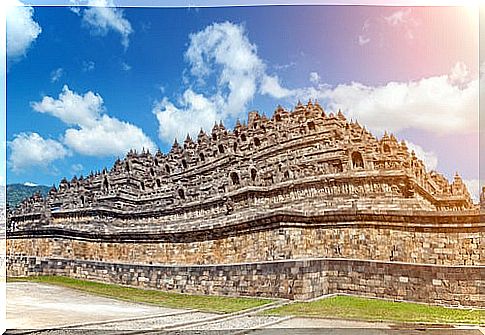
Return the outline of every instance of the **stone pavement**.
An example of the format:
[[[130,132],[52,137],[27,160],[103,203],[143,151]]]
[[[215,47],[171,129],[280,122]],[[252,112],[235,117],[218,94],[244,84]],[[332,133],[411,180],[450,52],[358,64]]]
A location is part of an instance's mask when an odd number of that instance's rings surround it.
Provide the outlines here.
[[[484,333],[477,329],[424,329],[420,326],[405,330],[397,330],[390,324],[308,318],[296,318],[265,316],[259,316],[249,312],[226,314],[207,313],[190,310],[156,307],[142,304],[126,302],[92,295],[63,287],[35,283],[16,282],[7,284],[7,329],[11,329],[10,333],[22,334],[29,330],[39,330],[29,334],[49,335],[120,334],[138,333],[163,334],[245,334],[249,333],[257,335],[302,334],[335,334],[339,335],[356,334],[370,335],[393,334],[407,335],[416,334],[462,334],[479,335]],[[73,327],[60,329],[67,326]]]
[[[7,329],[35,329],[51,327],[59,327],[74,324],[157,315],[181,311],[174,309],[157,307],[120,301],[98,296],[91,295],[83,292],[57,286],[25,282],[7,283]]]

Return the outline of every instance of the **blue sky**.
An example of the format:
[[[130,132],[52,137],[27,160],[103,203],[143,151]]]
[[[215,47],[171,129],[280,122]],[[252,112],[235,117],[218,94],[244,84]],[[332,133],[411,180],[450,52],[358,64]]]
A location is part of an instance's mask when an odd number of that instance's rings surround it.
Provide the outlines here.
[[[290,108],[300,99],[317,98],[329,110],[341,108],[348,117],[356,119],[380,136],[386,128],[408,142],[431,168],[436,168],[450,178],[458,170],[472,187],[478,186],[478,22],[468,8],[455,7],[303,6],[262,6],[221,8],[115,8],[83,7],[72,10],[66,7],[23,7],[7,16],[7,182],[56,183],[62,178],[111,166],[116,156],[122,156],[130,145],[139,149],[143,146],[168,151],[175,136],[182,140],[187,132],[196,133],[201,126],[209,130],[214,121],[223,120],[226,125],[233,126],[237,118],[245,119],[246,112],[255,109],[270,115],[278,104]],[[92,4],[110,4],[101,0]]]

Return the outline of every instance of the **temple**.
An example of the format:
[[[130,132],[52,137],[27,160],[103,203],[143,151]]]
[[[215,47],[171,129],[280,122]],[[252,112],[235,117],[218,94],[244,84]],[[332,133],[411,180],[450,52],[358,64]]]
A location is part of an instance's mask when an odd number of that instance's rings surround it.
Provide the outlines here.
[[[181,145],[176,140],[168,154],[131,151],[109,169],[62,181],[44,199],[39,194],[27,199],[9,214],[7,253],[9,257],[9,272],[18,275],[56,273],[91,279],[194,293],[262,296],[307,299],[330,293],[343,293],[453,305],[482,305],[484,295],[478,283],[485,273],[482,264],[484,250],[479,246],[484,230],[478,204],[474,204],[460,176],[456,174],[451,184],[441,173],[426,170],[424,163],[401,141],[387,132],[379,139],[358,123],[347,120],[341,112],[328,113],[316,102],[309,101],[306,105],[299,103],[290,112],[279,106],[270,118],[255,112],[249,112],[247,124],[238,122],[231,132],[221,123],[215,125],[209,134],[201,130],[196,140],[188,136]]]
[[[341,112],[327,115],[319,104],[310,102],[306,105],[298,104],[292,113],[279,107],[270,119],[255,112],[250,112],[247,126],[238,122],[233,131],[227,130],[222,123],[214,126],[210,135],[201,130],[195,142],[188,135],[182,146],[176,140],[168,154],[130,151],[124,159],[116,161],[111,169],[61,181],[58,187],[54,186],[45,200],[37,195],[23,202],[11,218],[17,223],[28,222],[35,216],[45,223],[53,223],[52,217],[84,216],[99,210],[122,214],[154,216],[169,223],[179,215],[184,221],[203,219],[219,214],[227,216],[229,209],[221,210],[231,204],[231,211],[236,213],[253,208],[257,199],[281,198],[278,206],[283,208],[289,204],[285,199],[290,190],[306,190],[303,199],[290,199],[290,205],[305,210],[325,210],[346,208],[369,209],[460,210],[474,208],[465,184],[457,173],[451,185],[444,176],[434,171],[427,171],[422,161],[409,151],[404,141],[400,142],[391,134],[378,139],[357,122],[349,122]]]

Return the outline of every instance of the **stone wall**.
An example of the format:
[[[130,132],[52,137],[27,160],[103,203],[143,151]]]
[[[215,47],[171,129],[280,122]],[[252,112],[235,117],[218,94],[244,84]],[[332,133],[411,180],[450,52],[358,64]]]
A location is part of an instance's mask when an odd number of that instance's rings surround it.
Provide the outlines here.
[[[343,259],[324,259],[290,260],[255,263],[246,263],[222,265],[205,265],[183,266],[129,264],[66,259],[10,256],[7,263],[8,276],[47,275],[62,275],[83,279],[184,293],[239,296],[276,297],[292,299],[311,299],[325,294],[342,293],[373,297],[448,305],[485,306],[485,266],[444,266]]]
[[[483,265],[485,258],[485,248],[481,247],[481,241],[485,236],[485,225],[480,223],[459,222],[449,217],[450,224],[440,222],[434,223],[405,223],[377,222],[377,216],[374,220],[322,223],[318,221],[306,225],[300,222],[258,223],[251,227],[244,226],[235,228],[226,232],[217,232],[216,228],[182,233],[159,234],[142,232],[128,235],[108,235],[92,234],[78,235],[71,231],[57,231],[52,229],[45,232],[33,231],[26,235],[10,235],[7,244],[7,253],[11,255],[23,255],[45,257],[57,257],[100,261],[129,262],[151,264],[218,264],[318,257],[331,257],[445,265]]]
[[[485,250],[481,243],[485,233],[485,222],[479,215],[470,213],[365,212],[355,211],[328,212],[322,215],[302,215],[297,212],[268,212],[228,224],[209,223],[196,229],[158,226],[116,230],[94,231],[71,227],[41,227],[9,232],[7,241],[8,275],[58,274],[94,280],[199,294],[240,295],[308,299],[331,293],[341,293],[451,305],[484,306]]]

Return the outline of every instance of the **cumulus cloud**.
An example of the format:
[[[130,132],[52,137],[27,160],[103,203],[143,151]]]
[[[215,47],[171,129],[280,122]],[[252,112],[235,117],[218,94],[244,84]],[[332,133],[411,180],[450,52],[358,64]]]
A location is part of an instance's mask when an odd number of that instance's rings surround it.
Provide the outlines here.
[[[147,137],[141,129],[131,124],[103,114],[92,126],[82,126],[78,129],[71,128],[66,130],[64,137],[64,143],[76,152],[90,156],[100,156],[123,155],[131,149],[143,150],[143,148],[148,149],[152,152],[155,152],[156,148],[155,144]]]
[[[433,76],[412,81],[392,82],[377,86],[366,85],[358,82],[345,83],[335,86],[327,85],[316,72],[309,75],[312,86],[291,89],[282,85],[277,75],[267,73],[267,67],[257,54],[257,47],[250,42],[243,26],[226,22],[212,24],[203,30],[191,35],[189,46],[185,55],[189,66],[186,72],[196,84],[185,89],[184,93],[174,101],[166,97],[154,105],[153,111],[159,122],[159,137],[165,142],[170,143],[175,136],[182,141],[187,131],[194,136],[201,126],[208,131],[219,120],[227,121],[245,115],[247,105],[257,93],[280,99],[284,98],[291,102],[298,100],[317,99],[330,110],[341,110],[351,118],[360,120],[373,132],[382,133],[386,130],[396,132],[406,129],[413,128],[440,134],[478,132],[478,79],[471,76],[465,64],[459,61],[447,74]],[[405,12],[383,20],[389,24],[412,21]],[[372,24],[367,20],[362,30],[367,31]],[[201,87],[206,93],[198,93]]]
[[[420,146],[411,142],[407,141],[405,141],[409,151],[414,151],[417,158],[421,159],[426,167],[427,171],[431,171],[436,170],[436,169],[438,165],[438,158],[435,153],[430,151],[426,151]]]
[[[300,99],[317,98],[326,102],[327,107],[333,110],[341,109],[350,117],[361,121],[372,130],[381,133],[386,130],[395,132],[409,128],[420,129],[439,134],[455,132],[462,133],[478,131],[478,79],[465,80],[466,66],[459,62],[448,74],[430,77],[415,81],[403,82],[390,82],[381,86],[370,86],[355,82],[348,84],[343,84],[332,87],[322,84],[316,88],[310,87],[293,90],[294,95]]]
[[[166,98],[156,104],[153,110],[156,116],[160,126],[159,131],[160,138],[168,142],[176,138],[181,140],[185,137],[187,133],[194,135],[202,128],[207,130],[211,128],[216,120],[221,120],[224,116],[218,108],[219,103],[208,99],[201,94],[198,94],[189,89],[184,92],[184,94],[179,103],[186,109],[179,109]]]
[[[139,128],[131,124],[107,115],[103,103],[102,97],[98,94],[89,91],[82,95],[70,90],[65,84],[57,99],[48,96],[44,97],[41,101],[32,103],[33,109],[41,113],[47,113],[59,119],[69,125],[74,125],[78,128],[71,128],[66,130],[63,140],[64,144],[73,150],[84,155],[95,156],[99,156],[122,155],[131,149],[143,150],[143,148],[148,149],[153,152],[156,150],[156,146],[144,132]]]
[[[262,79],[260,90],[260,93],[268,95],[278,99],[290,96],[292,93],[292,91],[281,86],[280,84],[279,77],[275,76],[264,75]]]
[[[93,35],[105,36],[110,30],[119,33],[121,36],[121,42],[125,49],[129,46],[129,35],[133,33],[132,27],[129,21],[124,17],[124,13],[122,9],[115,8],[114,2],[111,0],[88,0],[88,5],[92,7],[83,11],[82,16],[83,24],[88,27]]]
[[[256,46],[250,42],[243,26],[228,22],[211,24],[203,30],[189,36],[190,41],[185,56],[189,66],[187,72],[204,91],[211,93],[206,95],[197,92],[193,87],[188,87],[175,104],[166,97],[156,104],[153,110],[159,122],[159,138],[166,142],[171,142],[175,136],[182,140],[188,130],[193,136],[199,130],[201,125],[207,130],[217,121],[242,116],[245,112],[246,105],[259,93],[278,98],[289,96],[291,91],[282,87],[277,76],[272,76],[266,73],[266,65],[258,56]],[[201,121],[199,125],[193,125],[197,119]],[[215,86],[208,83],[215,82]]]
[[[225,106],[228,114],[235,115],[239,114],[244,107],[245,103],[253,97],[256,91],[256,81],[264,70],[264,64],[258,56],[255,45],[250,43],[242,26],[227,22],[223,23],[216,23],[207,27],[202,31],[191,35],[189,46],[185,54],[186,58],[190,65],[190,71],[202,84],[212,72],[217,71],[218,94],[222,96],[223,90],[227,88],[225,99]]]
[[[458,86],[466,85],[470,80],[470,73],[466,65],[462,62],[457,62],[452,68],[448,77],[450,84]]]
[[[65,71],[61,68],[57,68],[57,69],[52,71],[51,74],[51,82],[56,82],[63,76],[64,72]]]
[[[62,90],[57,100],[47,95],[41,101],[32,103],[32,106],[35,111],[42,113],[48,113],[58,118],[68,125],[73,125],[94,126],[103,110],[103,99],[97,94],[90,91],[83,95],[80,95],[70,90],[68,86],[64,85]]]
[[[472,199],[474,203],[478,203],[480,198],[481,186],[482,186],[479,180],[480,179],[463,179],[463,181],[469,192]]]
[[[7,5],[6,25],[7,55],[10,59],[16,59],[25,55],[29,48],[42,31],[42,30],[39,24],[33,20],[34,9],[29,6],[25,6],[20,2],[16,0],[10,0]]]
[[[320,75],[316,72],[311,72],[309,76],[309,78],[310,82],[314,84],[318,84],[319,83],[321,78],[320,79]]]
[[[16,135],[12,141],[8,142],[8,146],[12,150],[9,159],[9,163],[12,170],[18,172],[23,170],[26,168],[35,166],[46,167],[55,160],[63,158],[67,156],[70,152],[59,142],[52,139],[44,139],[37,133],[21,133]]]

